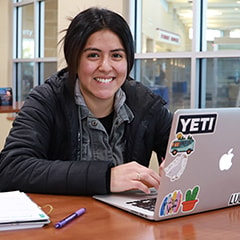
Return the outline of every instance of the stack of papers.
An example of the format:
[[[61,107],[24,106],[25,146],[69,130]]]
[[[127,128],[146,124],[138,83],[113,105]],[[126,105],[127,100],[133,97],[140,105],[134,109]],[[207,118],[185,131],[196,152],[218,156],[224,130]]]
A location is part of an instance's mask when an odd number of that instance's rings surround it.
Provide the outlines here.
[[[37,228],[42,227],[50,222],[49,217],[40,209],[38,205],[31,200],[25,193],[18,191],[13,191],[11,192],[0,192],[0,231],[5,230],[21,229],[32,228]]]

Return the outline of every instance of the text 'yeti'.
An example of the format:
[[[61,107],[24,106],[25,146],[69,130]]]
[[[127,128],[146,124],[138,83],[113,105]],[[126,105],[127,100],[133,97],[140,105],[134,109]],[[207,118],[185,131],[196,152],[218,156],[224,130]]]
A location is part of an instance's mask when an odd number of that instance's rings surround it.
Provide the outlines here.
[[[186,115],[180,116],[178,123],[177,130],[177,132],[182,132],[183,134],[187,134],[192,133],[190,134],[205,133],[210,133],[214,132],[217,118],[217,114],[205,114],[201,115]]]

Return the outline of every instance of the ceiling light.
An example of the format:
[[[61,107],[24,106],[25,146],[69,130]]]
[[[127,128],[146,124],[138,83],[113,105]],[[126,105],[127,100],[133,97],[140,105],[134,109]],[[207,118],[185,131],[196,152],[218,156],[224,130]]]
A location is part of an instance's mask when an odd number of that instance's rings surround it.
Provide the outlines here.
[[[208,9],[207,12],[208,17],[213,16],[218,16],[222,15],[222,12],[218,10],[210,9]]]

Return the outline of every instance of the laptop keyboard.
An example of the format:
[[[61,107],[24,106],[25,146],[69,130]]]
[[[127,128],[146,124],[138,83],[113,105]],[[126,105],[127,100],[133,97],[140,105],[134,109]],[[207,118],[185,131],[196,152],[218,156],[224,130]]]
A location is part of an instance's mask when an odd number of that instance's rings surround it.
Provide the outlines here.
[[[156,198],[152,198],[148,199],[138,200],[127,202],[126,203],[136,207],[142,208],[146,210],[153,211],[154,211],[155,206],[156,202]]]

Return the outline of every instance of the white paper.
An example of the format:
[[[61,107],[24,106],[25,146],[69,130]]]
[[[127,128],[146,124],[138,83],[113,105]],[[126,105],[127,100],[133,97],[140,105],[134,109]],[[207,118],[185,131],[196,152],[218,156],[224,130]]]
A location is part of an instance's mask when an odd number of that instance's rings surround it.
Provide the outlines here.
[[[13,229],[24,228],[25,225],[27,229],[28,228],[37,225],[43,225],[49,222],[49,217],[40,209],[38,205],[31,200],[25,193],[18,191],[14,191],[10,192],[0,192],[0,230],[6,230],[5,228],[9,229],[9,228]]]

